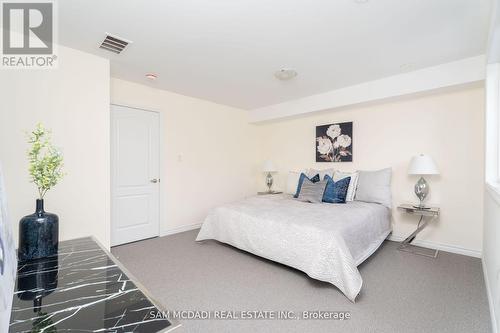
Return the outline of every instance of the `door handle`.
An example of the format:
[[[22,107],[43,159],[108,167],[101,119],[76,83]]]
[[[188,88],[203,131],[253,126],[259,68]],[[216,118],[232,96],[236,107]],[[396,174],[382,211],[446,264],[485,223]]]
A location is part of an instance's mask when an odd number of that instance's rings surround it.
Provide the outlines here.
[[[159,179],[151,179],[150,182],[153,183],[158,183],[159,181]]]

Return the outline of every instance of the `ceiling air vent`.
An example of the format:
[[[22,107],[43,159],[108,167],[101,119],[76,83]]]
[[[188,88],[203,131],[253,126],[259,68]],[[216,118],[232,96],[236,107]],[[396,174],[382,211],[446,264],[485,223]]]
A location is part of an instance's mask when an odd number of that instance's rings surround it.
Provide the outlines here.
[[[119,37],[108,34],[107,34],[103,42],[101,43],[100,48],[107,50],[114,53],[119,54],[124,50],[127,45],[131,43],[131,42]]]

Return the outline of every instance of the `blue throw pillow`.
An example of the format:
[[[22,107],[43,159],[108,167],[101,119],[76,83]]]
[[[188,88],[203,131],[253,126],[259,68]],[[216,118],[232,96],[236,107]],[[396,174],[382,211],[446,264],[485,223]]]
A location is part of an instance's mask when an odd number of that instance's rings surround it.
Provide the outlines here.
[[[294,198],[298,198],[303,183],[305,179],[307,179],[311,181],[313,183],[319,182],[320,181],[320,177],[317,173],[314,177],[310,178],[309,178],[303,173],[302,172],[299,178],[298,184],[296,192],[294,196]]]
[[[323,202],[330,203],[345,203],[348,189],[351,177],[347,177],[335,182],[333,180],[329,175],[325,175],[324,180],[327,180],[327,183],[323,197]]]

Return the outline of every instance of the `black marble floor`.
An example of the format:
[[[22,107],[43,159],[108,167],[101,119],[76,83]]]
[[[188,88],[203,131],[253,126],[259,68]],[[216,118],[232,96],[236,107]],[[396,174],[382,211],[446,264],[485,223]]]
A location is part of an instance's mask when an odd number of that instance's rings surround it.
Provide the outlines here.
[[[162,310],[158,308],[152,302],[95,241],[89,238],[60,242],[58,256],[29,262],[19,263],[17,280],[13,303],[10,332],[161,332],[173,327],[172,323],[161,315]]]

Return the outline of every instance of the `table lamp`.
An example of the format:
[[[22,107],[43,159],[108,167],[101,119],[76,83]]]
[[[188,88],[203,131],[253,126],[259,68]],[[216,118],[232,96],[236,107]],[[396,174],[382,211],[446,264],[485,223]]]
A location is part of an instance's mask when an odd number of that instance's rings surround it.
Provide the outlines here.
[[[273,184],[273,180],[272,173],[277,171],[274,166],[272,162],[270,160],[266,160],[264,163],[262,170],[265,173],[267,173],[266,178],[266,184],[268,188],[268,192],[272,194],[272,190],[271,189]]]
[[[422,176],[416,183],[414,188],[416,196],[421,200],[419,205],[413,207],[420,209],[429,209],[424,205],[424,201],[427,196],[429,192],[429,185],[422,175],[438,175],[439,173],[438,169],[433,159],[429,155],[422,154],[414,156],[411,161],[409,166],[408,173],[410,175],[418,175]]]

